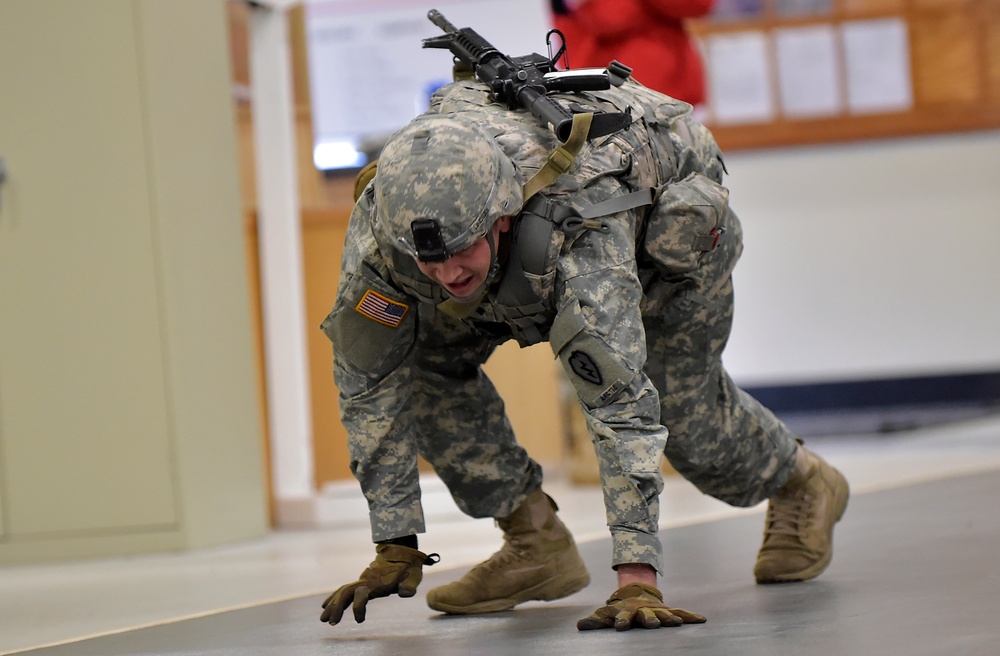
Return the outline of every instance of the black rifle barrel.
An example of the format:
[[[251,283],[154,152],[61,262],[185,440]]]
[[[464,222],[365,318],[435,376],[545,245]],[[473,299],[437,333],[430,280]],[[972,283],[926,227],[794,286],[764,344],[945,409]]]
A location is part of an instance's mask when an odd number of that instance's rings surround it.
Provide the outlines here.
[[[513,109],[519,105],[552,129],[560,141],[564,142],[570,137],[573,121],[573,112],[546,94],[551,91],[605,89],[610,87],[609,73],[576,75],[574,80],[557,77],[548,80],[545,74],[552,71],[555,63],[537,54],[512,58],[505,55],[471,28],[457,28],[436,9],[430,9],[427,15],[429,20],[444,31],[444,35],[423,39],[423,47],[449,49],[456,59],[473,70],[477,78],[489,86],[491,97]],[[629,114],[596,112],[587,138],[592,138],[605,135],[628,126],[631,120]]]
[[[439,27],[446,32],[455,32],[459,30],[452,24],[436,9],[431,9],[428,13],[428,17],[432,23]]]

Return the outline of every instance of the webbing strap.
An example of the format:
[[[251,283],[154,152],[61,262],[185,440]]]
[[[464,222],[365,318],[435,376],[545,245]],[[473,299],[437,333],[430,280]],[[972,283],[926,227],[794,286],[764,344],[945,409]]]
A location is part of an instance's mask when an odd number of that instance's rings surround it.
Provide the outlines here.
[[[475,300],[470,302],[460,303],[450,298],[438,304],[436,308],[446,315],[456,319],[462,320],[471,316],[479,307],[486,294],[485,289],[482,294]]]
[[[595,218],[609,215],[647,205],[653,204],[655,197],[655,190],[651,188],[647,188],[626,194],[613,197],[580,210],[579,215],[583,218]]]
[[[523,192],[524,203],[537,192],[551,184],[571,167],[588,136],[593,118],[592,112],[574,114],[570,136],[565,143],[561,145],[552,152],[545,163],[533,177],[524,185]]]

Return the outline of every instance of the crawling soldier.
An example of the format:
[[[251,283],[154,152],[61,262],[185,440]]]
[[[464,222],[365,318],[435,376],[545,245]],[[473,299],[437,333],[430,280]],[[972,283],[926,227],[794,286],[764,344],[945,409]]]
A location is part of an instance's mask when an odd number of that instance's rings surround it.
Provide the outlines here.
[[[418,550],[417,534],[425,531],[418,484],[417,454],[430,462],[462,511],[475,518],[495,518],[504,533],[504,547],[455,582],[429,590],[426,603],[442,613],[465,614],[505,611],[525,601],[561,599],[586,587],[590,577],[552,499],[542,491],[542,468],[518,445],[500,399],[481,367],[498,345],[512,338],[523,346],[547,341],[575,387],[597,453],[618,588],[578,629],[656,627],[706,621],[703,616],[665,604],[656,579],[663,572],[658,527],[662,456],[699,490],[736,506],[750,506],[769,499],[764,538],[753,573],[759,583],[802,581],[819,575],[831,561],[833,528],[848,504],[848,484],[840,473],[803,446],[780,420],[732,382],[721,361],[733,317],[732,271],[742,250],[741,224],[729,205],[721,155],[709,131],[690,117],[690,106],[628,80],[619,87],[554,96],[580,115],[584,137],[589,113],[625,112],[633,119],[627,128],[598,138],[571,138],[565,145],[528,112],[491,102],[488,87],[476,81],[457,81],[437,91],[428,110],[390,138],[379,159],[374,179],[361,190],[348,229],[336,303],[322,327],[333,343],[335,378],[350,445],[351,467],[368,501],[376,558],[357,581],[334,591],[323,605],[322,620],[336,625],[351,604],[357,621],[363,621],[368,598],[414,595],[425,565],[436,560]]]

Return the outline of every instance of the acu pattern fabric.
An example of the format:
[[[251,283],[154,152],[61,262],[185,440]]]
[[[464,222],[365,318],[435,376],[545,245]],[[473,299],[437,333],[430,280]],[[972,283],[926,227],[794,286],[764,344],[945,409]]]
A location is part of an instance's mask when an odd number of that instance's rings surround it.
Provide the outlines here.
[[[628,129],[586,142],[569,169],[529,201],[500,250],[504,267],[479,304],[454,313],[443,290],[420,273],[412,259],[379,235],[378,174],[359,199],[349,223],[336,305],[322,326],[334,345],[334,368],[343,422],[349,434],[351,467],[369,503],[373,541],[424,532],[416,456],[423,455],[445,482],[461,510],[474,517],[506,517],[542,482],[541,467],[518,445],[497,392],[480,367],[499,344],[514,338],[523,346],[547,340],[578,393],[599,461],[606,513],[613,544],[613,564],[646,563],[662,573],[658,525],[662,456],[702,491],[734,505],[749,506],[768,498],[791,477],[797,440],[779,420],[734,384],[720,362],[734,312],[731,274],[742,248],[740,221],[729,208],[720,153],[709,131],[690,117],[690,106],[628,80],[622,87],[554,96],[577,111],[629,112],[634,120]],[[484,84],[460,80],[436,92],[427,115],[458,116],[481,127],[513,162],[519,185],[529,181],[560,143],[528,113],[491,103]],[[582,221],[577,217],[602,202],[651,188],[653,202]],[[553,220],[542,245],[527,238],[528,226]],[[511,303],[507,285],[530,290],[529,299]],[[541,259],[541,267],[515,266],[531,258]],[[373,298],[388,316],[372,310]]]

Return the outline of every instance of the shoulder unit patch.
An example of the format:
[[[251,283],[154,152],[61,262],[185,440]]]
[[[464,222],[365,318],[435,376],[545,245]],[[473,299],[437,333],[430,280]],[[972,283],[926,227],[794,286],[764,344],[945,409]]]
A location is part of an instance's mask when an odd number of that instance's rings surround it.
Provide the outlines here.
[[[582,351],[576,350],[571,353],[569,360],[569,364],[572,370],[581,378],[595,385],[601,385],[603,382],[603,377],[595,361],[587,354]]]

